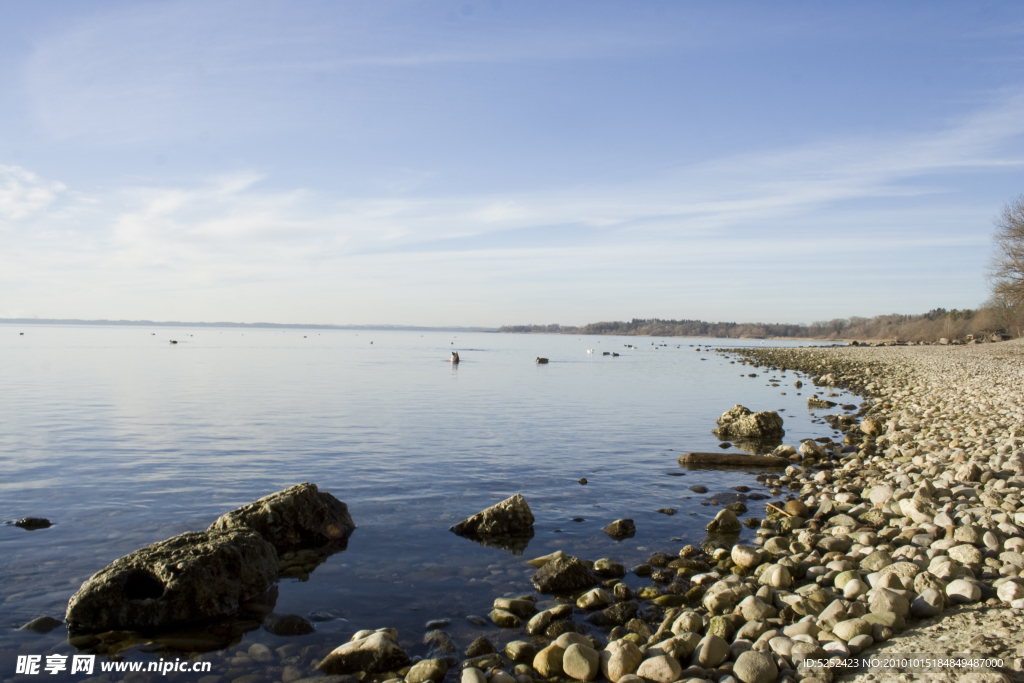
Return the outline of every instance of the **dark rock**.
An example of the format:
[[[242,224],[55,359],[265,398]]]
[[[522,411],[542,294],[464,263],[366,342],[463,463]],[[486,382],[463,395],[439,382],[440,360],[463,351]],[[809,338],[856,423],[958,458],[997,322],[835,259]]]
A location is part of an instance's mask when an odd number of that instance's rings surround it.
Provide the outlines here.
[[[469,645],[464,654],[468,658],[472,658],[479,657],[483,655],[491,654],[496,652],[495,648],[492,642],[485,637],[482,636],[477,638]]]
[[[258,533],[247,528],[227,531],[189,532],[143,548],[117,560],[87,580],[69,601],[66,617],[69,630],[83,632],[119,630],[146,630],[206,620],[233,614],[241,605],[266,593],[278,576],[277,551]]]
[[[689,491],[690,490],[696,493],[703,494],[708,492],[707,487],[702,485],[696,485],[689,487]]]
[[[613,538],[619,540],[631,537],[635,535],[636,531],[635,525],[632,519],[620,519],[609,524],[603,528],[604,532]]]
[[[314,624],[310,621],[299,615],[293,614],[286,615],[271,613],[264,618],[263,623],[263,628],[274,635],[283,636],[292,636],[309,634],[316,630]]]
[[[426,622],[425,627],[428,630],[434,630],[443,628],[447,626],[451,623],[451,620],[447,618],[442,618],[440,619],[436,619]]]
[[[39,633],[48,633],[63,625],[63,621],[47,616],[42,616],[34,619],[22,626],[19,630],[30,630]]]
[[[668,516],[676,515],[677,510],[673,508],[662,508],[657,510],[657,512],[664,514]]]
[[[633,601],[626,601],[617,603],[599,612],[607,619],[608,623],[616,625],[624,625],[639,614],[639,606],[637,602]]]
[[[450,667],[457,666],[460,659],[456,645],[450,635],[443,631],[439,630],[432,630],[424,635],[423,643],[429,647],[427,658],[439,659]]]
[[[586,626],[571,619],[559,619],[554,621],[544,630],[544,635],[549,638],[554,639],[565,633],[571,632],[584,634],[589,630]]]
[[[541,593],[558,593],[569,592],[591,587],[597,583],[598,579],[583,562],[572,556],[553,559],[539,568],[532,578],[532,582]]]
[[[585,478],[580,478],[578,481],[579,484],[584,485],[588,484],[588,480]]]
[[[30,531],[48,528],[53,525],[47,518],[25,517],[13,523],[16,526]]]
[[[224,515],[217,519],[208,530],[213,531],[246,528],[258,532],[282,554],[289,551],[333,545],[344,545],[348,537],[356,528],[345,504],[326,492],[319,492],[317,486],[311,483],[302,483],[258,500]]]

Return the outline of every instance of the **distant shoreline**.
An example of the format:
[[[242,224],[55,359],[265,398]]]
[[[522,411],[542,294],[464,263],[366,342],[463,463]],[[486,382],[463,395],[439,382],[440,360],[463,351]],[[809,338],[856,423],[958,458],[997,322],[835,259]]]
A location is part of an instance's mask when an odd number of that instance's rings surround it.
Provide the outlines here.
[[[11,325],[60,325],[105,326],[170,327],[239,328],[286,329],[364,330],[423,331],[476,332],[497,333],[497,328],[445,326],[436,327],[393,325],[341,325],[319,324],[292,324],[261,322],[251,323],[229,322],[194,322],[131,320],[115,320],[44,319],[30,318],[0,318],[0,324]]]

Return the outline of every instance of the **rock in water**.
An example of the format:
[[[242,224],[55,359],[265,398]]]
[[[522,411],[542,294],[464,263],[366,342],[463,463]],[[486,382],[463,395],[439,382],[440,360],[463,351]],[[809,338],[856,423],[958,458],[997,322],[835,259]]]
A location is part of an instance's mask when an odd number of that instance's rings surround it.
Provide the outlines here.
[[[402,667],[409,663],[409,658],[398,644],[395,637],[386,631],[377,631],[367,636],[344,644],[335,649],[322,660],[316,668],[329,675],[353,673],[361,671],[371,674],[394,670]]]
[[[316,485],[308,482],[285,489],[221,516],[210,527],[210,531],[246,528],[256,531],[274,546],[279,553],[303,549],[345,544],[348,537],[356,528],[345,504],[326,492],[319,492]]]
[[[284,614],[270,613],[263,619],[263,628],[274,635],[283,636],[292,636],[309,634],[316,630],[313,623],[300,615],[294,614]]]
[[[34,619],[20,627],[20,630],[30,630],[39,633],[47,633],[63,625],[61,621],[48,616],[42,616]]]
[[[783,421],[776,411],[765,411],[754,413],[742,406],[738,405],[722,415],[718,420],[719,427],[713,430],[714,434],[723,440],[740,439],[771,439],[784,437]]]
[[[728,509],[722,509],[716,516],[707,526],[707,531],[713,533],[728,534],[732,535],[739,534],[742,530],[742,525],[734,512]]]
[[[533,529],[534,517],[527,503],[521,494],[517,494],[470,517],[450,528],[455,533],[461,536],[474,537],[512,537],[533,536]]]
[[[13,523],[17,527],[30,531],[48,528],[53,525],[48,519],[33,517],[25,517]]]
[[[613,538],[620,540],[634,536],[636,532],[635,522],[631,519],[621,519],[610,523],[602,530]]]
[[[541,566],[531,580],[541,593],[556,593],[569,592],[591,587],[597,583],[598,579],[583,562],[572,556],[554,559]]]
[[[274,547],[259,534],[249,529],[235,529],[227,531],[189,532],[143,548],[117,560],[87,580],[69,602],[65,619],[70,631],[93,632],[116,630],[146,630],[207,620],[233,614],[241,603],[263,596],[278,577],[278,557]]]

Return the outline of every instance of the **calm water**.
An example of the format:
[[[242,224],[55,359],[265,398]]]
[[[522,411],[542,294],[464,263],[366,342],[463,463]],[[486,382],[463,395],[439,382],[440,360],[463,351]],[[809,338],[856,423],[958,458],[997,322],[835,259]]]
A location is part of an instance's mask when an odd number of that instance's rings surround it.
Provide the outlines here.
[[[330,612],[339,618],[321,623],[309,642],[340,642],[357,629],[395,626],[412,652],[416,652],[427,619],[451,617],[453,634],[470,627],[464,616],[488,613],[494,596],[532,591],[524,559],[561,549],[590,559],[611,556],[631,566],[656,550],[677,551],[683,542],[700,542],[704,526],[719,510],[688,488],[703,483],[713,494],[743,483],[761,492],[751,472],[682,470],[675,459],[680,452],[718,448],[711,430],[717,415],[739,402],[755,410],[783,409],[788,443],[833,433],[806,410],[807,387],[797,396],[793,372],[745,377],[750,370],[695,345],[752,345],[752,341],[700,340],[635,338],[399,332],[28,326],[0,325],[0,519],[45,516],[56,526],[35,532],[0,526],[0,679],[13,674],[12,654],[69,651],[63,629],[41,636],[12,630],[38,615],[62,617],[68,599],[87,577],[124,553],[188,530],[203,529],[222,513],[298,482],[311,481],[346,502],[358,527],[345,550],[318,568],[308,581],[282,580],[276,611],[286,613]],[[536,516],[535,535],[522,558],[454,536],[448,526],[512,494],[523,493]],[[636,520],[636,537],[616,543],[600,529],[621,516]],[[244,640],[274,642],[274,636],[255,630]],[[458,367],[444,362],[452,349],[462,354]],[[763,516],[763,503],[751,502],[750,514]],[[672,517],[655,512],[665,506],[680,510]],[[537,355],[551,358],[548,365],[535,365]],[[618,358],[600,356],[602,350],[621,352]]]

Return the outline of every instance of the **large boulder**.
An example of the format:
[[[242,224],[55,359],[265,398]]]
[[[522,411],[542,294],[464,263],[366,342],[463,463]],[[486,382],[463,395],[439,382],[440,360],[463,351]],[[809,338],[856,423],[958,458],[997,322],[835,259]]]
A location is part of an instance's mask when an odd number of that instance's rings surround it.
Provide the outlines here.
[[[718,420],[719,427],[711,431],[722,440],[740,439],[765,440],[781,438],[784,434],[782,418],[774,411],[753,412],[743,406],[737,405],[722,415]]]
[[[351,641],[340,646],[328,654],[316,668],[330,675],[355,673],[361,671],[371,674],[396,670],[408,664],[410,660],[405,651],[398,645],[396,637],[387,631],[381,630]]]
[[[307,482],[280,491],[223,515],[211,525],[210,530],[251,529],[259,533],[281,553],[303,549],[345,544],[349,536],[356,528],[345,504],[329,493],[318,491],[317,485]]]
[[[146,631],[229,616],[243,603],[264,595],[278,578],[278,557],[274,547],[258,533],[247,528],[223,531],[189,532],[143,548],[117,560],[88,579],[69,601],[66,617],[69,630],[80,632],[98,632],[114,630]]]
[[[583,562],[573,556],[567,556],[563,558],[557,558],[543,565],[533,576],[532,581],[536,588],[542,593],[559,593],[576,591],[594,586],[599,580]]]

